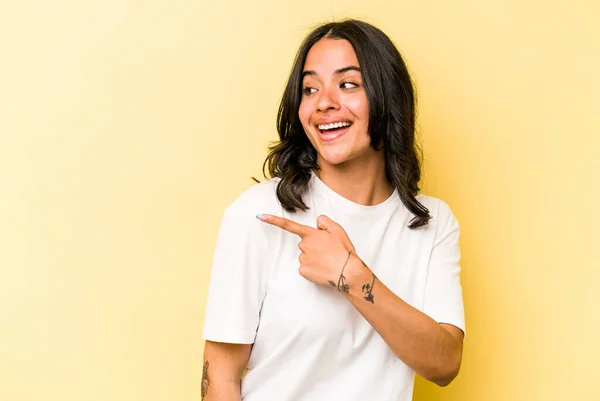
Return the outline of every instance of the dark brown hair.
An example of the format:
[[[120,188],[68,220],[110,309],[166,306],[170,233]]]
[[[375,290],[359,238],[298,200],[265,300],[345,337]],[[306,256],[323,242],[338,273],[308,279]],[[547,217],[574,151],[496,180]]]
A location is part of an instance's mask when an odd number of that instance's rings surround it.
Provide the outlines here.
[[[358,19],[324,24],[314,29],[304,40],[296,56],[278,111],[277,126],[280,140],[269,148],[269,153],[263,165],[263,174],[280,178],[277,188],[277,196],[284,209],[289,212],[304,211],[308,209],[302,198],[308,187],[312,169],[318,169],[317,153],[305,134],[298,115],[302,94],[302,74],[307,54],[313,45],[323,38],[344,39],[352,44],[360,65],[369,107],[369,132],[372,148],[385,151],[386,178],[397,190],[402,202],[415,216],[409,223],[410,229],[426,225],[431,217],[427,208],[414,198],[418,193],[421,173],[420,162],[421,151],[415,140],[415,98],[413,84],[406,66],[399,52],[390,39],[379,29]],[[382,148],[378,149],[377,144],[382,144]]]

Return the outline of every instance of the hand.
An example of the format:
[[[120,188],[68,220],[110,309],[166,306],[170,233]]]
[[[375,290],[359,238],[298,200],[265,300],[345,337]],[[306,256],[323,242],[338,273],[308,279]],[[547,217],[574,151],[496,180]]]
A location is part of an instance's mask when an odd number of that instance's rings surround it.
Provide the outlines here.
[[[351,256],[356,257],[355,249],[346,232],[340,225],[324,215],[319,216],[317,220],[317,229],[284,218],[271,215],[258,215],[259,220],[278,227],[284,230],[299,236],[301,240],[298,246],[301,251],[299,258],[300,265],[299,272],[305,279],[320,285],[335,287],[344,292],[348,293],[348,287],[345,283],[344,270],[350,262]]]

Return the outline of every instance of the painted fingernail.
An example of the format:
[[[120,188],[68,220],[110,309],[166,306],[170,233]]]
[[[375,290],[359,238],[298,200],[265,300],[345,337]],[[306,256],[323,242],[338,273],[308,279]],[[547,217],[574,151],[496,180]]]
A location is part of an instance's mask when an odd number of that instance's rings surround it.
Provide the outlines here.
[[[265,216],[261,214],[257,214],[256,217],[258,219],[264,222],[267,220],[266,216]]]

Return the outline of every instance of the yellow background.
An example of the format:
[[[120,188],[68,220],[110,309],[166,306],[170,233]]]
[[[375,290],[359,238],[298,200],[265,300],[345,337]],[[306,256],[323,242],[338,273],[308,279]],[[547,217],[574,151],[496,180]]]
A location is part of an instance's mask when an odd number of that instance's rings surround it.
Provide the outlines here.
[[[54,0],[0,1],[0,401],[76,400],[159,401],[199,400],[202,350],[201,330],[212,252],[222,211],[259,174],[267,143],[275,138],[275,113],[297,46],[313,24],[334,18],[361,17],[384,29],[400,47],[412,71],[420,94],[419,125],[426,155],[424,191],[449,202],[462,225],[463,275],[468,331],[462,373],[450,387],[441,390],[418,379],[416,401],[600,400],[600,272],[599,243],[600,53],[600,4],[596,1],[380,1],[348,0],[258,1]]]

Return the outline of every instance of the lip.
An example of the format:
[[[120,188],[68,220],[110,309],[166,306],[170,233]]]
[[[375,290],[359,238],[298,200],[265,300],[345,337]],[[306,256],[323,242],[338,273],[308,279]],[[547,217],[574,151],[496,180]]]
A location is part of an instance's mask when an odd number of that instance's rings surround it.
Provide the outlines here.
[[[353,126],[351,125],[331,133],[324,132],[326,133],[320,132],[322,131],[317,128],[319,127],[315,127],[317,131],[322,142],[327,143],[332,142],[338,139],[347,133],[347,131]]]
[[[344,122],[352,124],[353,122],[349,120],[343,118],[339,118],[331,119],[333,118],[329,118],[325,119],[319,119],[312,123],[318,128],[319,125],[337,123]]]

